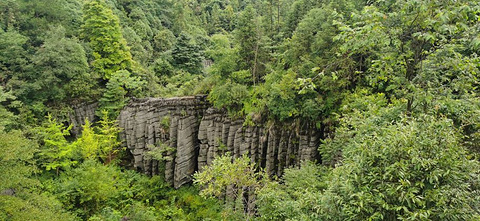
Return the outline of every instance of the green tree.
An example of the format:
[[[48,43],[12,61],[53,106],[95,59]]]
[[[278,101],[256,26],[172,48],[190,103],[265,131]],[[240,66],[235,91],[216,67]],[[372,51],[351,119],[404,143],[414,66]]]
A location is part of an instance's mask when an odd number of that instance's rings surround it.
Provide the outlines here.
[[[220,11],[221,16],[220,17],[220,24],[222,27],[222,29],[228,32],[232,32],[234,30],[235,24],[234,25],[235,17],[236,14],[235,14],[234,10],[231,5],[227,5],[224,9]]]
[[[81,34],[82,38],[88,41],[93,51],[94,60],[92,61],[92,65],[96,71],[105,79],[110,79],[116,71],[123,70],[132,70],[133,60],[126,42],[122,35],[122,33],[118,17],[114,15],[111,9],[107,6],[103,0],[89,0],[84,3],[83,16],[84,23],[81,29]]]
[[[119,152],[121,150],[121,143],[119,140],[118,136],[121,130],[121,129],[118,125],[116,120],[109,120],[108,113],[104,111],[101,119],[98,123],[97,129],[99,138],[97,139],[100,143],[100,147],[98,155],[104,163],[110,163]]]
[[[128,97],[138,94],[143,87],[145,81],[141,80],[140,77],[132,76],[130,72],[126,70],[121,70],[116,72],[115,72],[106,85],[106,90],[103,95],[99,102],[99,110],[103,111],[103,109],[107,111],[111,119],[115,119],[118,115],[120,111],[127,103],[129,99]],[[101,113],[98,113],[99,116]]]
[[[245,208],[242,206],[248,206],[252,202],[243,202],[243,194],[246,193],[253,194],[255,190],[261,186],[261,180],[264,175],[256,172],[255,164],[245,155],[239,158],[234,159],[227,153],[226,155],[215,158],[211,165],[201,168],[202,172],[198,172],[194,174],[194,182],[202,187],[200,194],[205,197],[212,197],[210,196],[220,197],[224,194],[227,187],[234,189],[232,195],[226,197],[231,197],[231,200],[235,200],[242,199],[242,202],[238,206],[238,202],[233,205],[234,208]],[[247,211],[247,215],[253,215],[253,211],[249,206],[243,211]]]
[[[8,0],[0,2],[0,28],[4,31],[6,31],[13,28],[17,23],[17,18],[20,12],[18,3],[14,0]]]
[[[99,141],[90,122],[87,119],[85,123],[82,127],[82,134],[75,142],[73,146],[80,152],[83,159],[91,160],[95,160],[97,158],[97,154],[101,148],[100,145]]]
[[[321,147],[321,151],[326,154],[341,151],[340,157],[336,161],[337,167],[333,169],[331,180],[320,204],[326,206],[319,209],[323,219],[353,220],[380,219],[461,220],[471,220],[478,219],[479,183],[479,164],[460,142],[461,137],[454,128],[452,121],[443,117],[437,119],[433,116],[423,115],[413,118],[401,114],[405,109],[404,104],[408,101],[400,101],[400,104],[388,105],[384,97],[360,99],[345,107],[352,111],[343,117],[334,139],[328,140]]]
[[[115,167],[108,165],[103,165],[97,161],[92,159],[88,159],[77,167],[64,173],[62,173],[56,187],[56,191],[60,199],[67,209],[74,211],[84,219],[86,219],[96,213],[118,194],[119,188],[115,185],[120,179],[120,171]]]
[[[319,220],[318,208],[322,198],[321,194],[328,186],[329,169],[323,166],[316,165],[312,162],[304,162],[300,168],[289,168],[285,169],[283,177],[278,182],[274,181],[267,182],[265,186],[259,190],[256,198],[259,215],[259,220]]]
[[[129,27],[124,27],[123,30],[123,35],[126,40],[127,44],[132,55],[133,60],[138,61],[141,65],[145,66],[149,63],[153,53],[153,49],[148,41],[143,41],[141,37],[137,34],[133,28]]]
[[[44,39],[44,34],[49,30],[51,25],[65,27],[69,36],[77,34],[81,19],[81,4],[79,1],[71,0],[55,0],[33,1],[19,0],[21,1],[16,1],[19,6],[20,12],[17,18],[17,22],[16,26],[22,34],[29,37],[30,39],[29,43],[34,47],[40,47]]]
[[[40,163],[44,166],[47,171],[52,170],[56,170],[58,176],[60,169],[65,170],[78,163],[79,158],[77,155],[75,148],[71,143],[66,140],[66,136],[70,135],[71,126],[67,128],[62,124],[57,122],[58,121],[48,114],[47,120],[44,124],[44,126],[40,128],[40,135],[42,139],[43,143],[40,153]]]
[[[153,45],[156,52],[164,52],[170,50],[174,46],[176,39],[174,35],[171,31],[167,29],[163,29],[163,30],[157,32],[155,36],[154,37],[154,43]]]
[[[303,16],[307,13],[310,8],[311,10],[311,5],[309,4],[310,0],[300,0],[298,1],[294,1],[289,10],[285,20],[284,32],[288,37],[292,35],[297,26],[298,23],[302,20]]]
[[[177,38],[176,43],[173,47],[171,52],[173,61],[172,62],[173,65],[178,68],[188,72],[192,74],[202,74],[202,62],[203,58],[202,53],[200,46],[193,42],[190,36],[186,33],[182,32]]]
[[[216,78],[212,78],[217,80],[216,84],[211,90],[208,97],[209,101],[212,102],[215,107],[220,108],[226,108],[231,116],[239,117],[243,115],[243,105],[248,102],[248,98],[250,94],[248,87],[245,85],[237,83],[229,79],[225,79],[227,80]],[[250,72],[246,71],[247,77],[250,80]],[[245,74],[245,71],[241,73]]]
[[[210,40],[211,44],[205,53],[208,58],[212,59],[214,63],[212,65],[208,70],[208,74],[220,77],[226,79],[230,78],[230,74],[234,72],[239,70],[239,66],[236,62],[239,60],[237,48],[233,48],[233,42],[230,40],[231,36],[222,34],[216,34],[211,36]]]
[[[120,143],[118,140],[118,134],[120,130],[116,124],[116,121],[110,120],[108,114],[105,110],[102,114],[102,119],[98,123],[99,125],[95,127],[92,127],[91,123],[87,120],[83,128],[81,136],[74,142],[72,144],[82,155],[84,159],[92,159],[90,160],[100,159],[106,164],[110,163],[114,158],[120,149]]]
[[[57,220],[66,221],[75,221],[79,218],[64,210],[61,203],[54,197],[49,195],[48,193],[31,193],[28,192],[24,193],[16,193],[16,196],[0,195],[0,220],[13,221],[33,220],[44,221]]]
[[[34,96],[36,100],[40,100],[44,99],[50,102],[57,102],[78,98],[82,100],[87,99],[89,95],[96,94],[92,90],[95,85],[96,81],[88,72],[87,58],[84,49],[76,39],[65,38],[65,29],[61,26],[57,27],[53,27],[50,31],[46,33],[46,38],[44,43],[32,59],[37,71],[37,75],[33,83],[39,84],[40,90],[32,92],[33,94],[29,95],[32,99]]]
[[[257,70],[258,61],[259,43],[259,36],[258,32],[257,27],[256,13],[252,5],[248,5],[245,9],[241,14],[238,19],[235,31],[235,39],[238,46],[238,51],[240,59],[239,64],[240,70],[249,70],[252,74],[252,78],[255,83],[256,79],[255,73]]]
[[[3,131],[9,127],[15,124],[16,119],[16,116],[7,109],[3,103],[7,101],[10,101],[15,99],[11,92],[5,92],[2,86],[0,86],[0,131]]]
[[[339,19],[340,17],[337,12],[328,6],[320,8],[315,8],[309,11],[299,23],[291,39],[286,42],[288,47],[284,59],[287,64],[297,69],[298,68],[301,75],[308,75],[312,74],[311,69],[316,65],[320,66],[323,63],[328,63],[324,61],[325,60],[330,59],[336,55],[330,51],[334,46],[333,37],[338,33],[337,29],[334,25],[334,21]],[[318,59],[323,57],[324,60]]]
[[[478,31],[477,27],[479,2],[466,2],[451,1],[447,2],[427,1],[400,1],[387,3],[376,3],[363,8],[361,12],[352,14],[351,20],[338,23],[341,32],[335,37],[335,41],[340,44],[338,56],[351,63],[353,78],[363,78],[356,82],[384,93],[391,99],[406,99],[406,112],[413,116],[420,113],[437,114],[442,114],[453,120],[456,127],[462,131],[464,143],[474,150],[478,150],[478,146],[475,141],[479,139],[478,127],[480,120],[475,113],[480,104],[477,99],[479,82],[478,77]]]
[[[34,155],[38,150],[38,146],[30,140],[25,138],[21,131],[16,131],[6,132],[0,129],[0,146],[1,150],[0,157],[0,167],[1,171],[0,182],[0,191],[4,191],[7,189],[15,189],[19,191],[23,188],[38,184],[38,181],[30,177],[36,170],[34,164]]]
[[[166,79],[174,75],[174,67],[166,60],[168,59],[160,58],[156,60],[155,60],[153,64],[151,66],[152,70],[155,74],[161,81]]]
[[[0,220],[7,220],[17,221],[26,220],[38,220],[42,221],[55,220],[75,220],[75,217],[67,213],[62,209],[62,205],[53,197],[48,193],[44,192],[40,193],[40,181],[33,175],[38,172],[35,163],[34,155],[39,151],[37,144],[33,141],[26,138],[21,131],[16,130],[5,132],[0,127]]]
[[[477,56],[475,52],[476,38],[478,32],[475,28],[478,22],[478,2],[458,1],[439,2],[435,1],[398,1],[390,3],[381,2],[365,7],[361,12],[352,14],[352,25],[340,24],[341,33],[335,38],[343,42],[340,49],[342,54],[353,58],[358,65],[367,70],[359,70],[360,73],[364,73],[370,86],[396,97],[408,99],[406,111],[410,114],[414,111],[414,107],[420,107],[427,111],[431,107],[437,95],[456,94],[460,96],[469,96],[476,90],[474,85],[478,85],[478,75]]]
[[[0,70],[2,70],[0,74],[0,81],[4,87],[13,77],[13,81],[20,81],[19,78],[22,74],[28,67],[29,57],[26,49],[27,45],[28,38],[22,35],[16,31],[11,30],[7,31],[0,30]],[[13,83],[11,81],[9,85]]]

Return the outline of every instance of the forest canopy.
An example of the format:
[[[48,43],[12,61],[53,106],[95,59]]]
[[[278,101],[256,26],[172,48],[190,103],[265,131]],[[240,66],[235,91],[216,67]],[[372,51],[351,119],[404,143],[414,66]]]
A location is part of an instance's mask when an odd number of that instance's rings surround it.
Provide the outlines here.
[[[375,1],[340,0],[0,0],[0,220],[480,220],[480,56],[480,0],[397,0]],[[117,119],[120,112],[133,98],[186,96],[202,94],[213,107],[228,113],[232,119],[245,119],[245,125],[253,125],[261,119],[267,125],[280,122],[293,125],[297,122],[309,122],[325,132],[318,150],[320,156],[317,162],[303,162],[301,167],[286,168],[281,177],[271,177],[245,155],[233,160],[232,153],[217,157],[212,163],[194,175],[194,182],[179,189],[170,188],[162,176],[147,176],[133,170],[127,163],[131,157],[118,135],[121,131]],[[79,134],[73,132],[70,117],[74,106],[98,103],[95,119],[87,119]],[[233,186],[239,189],[234,199],[226,199],[225,190]],[[255,202],[241,202],[244,194],[255,194]],[[165,161],[164,153],[150,153],[158,162]]]

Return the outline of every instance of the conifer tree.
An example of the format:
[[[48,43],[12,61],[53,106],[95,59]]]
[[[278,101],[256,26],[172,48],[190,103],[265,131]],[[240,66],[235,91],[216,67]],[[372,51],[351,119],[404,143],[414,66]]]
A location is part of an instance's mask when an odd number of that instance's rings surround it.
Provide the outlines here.
[[[235,35],[239,49],[239,54],[242,60],[241,63],[241,69],[249,69],[253,67],[255,60],[255,54],[257,43],[257,36],[255,23],[254,18],[255,20],[255,10],[250,4],[240,16],[238,20]]]
[[[101,0],[92,0],[86,2],[83,9],[84,15],[84,23],[82,26],[81,35],[83,39],[88,40],[93,51],[94,60],[92,64],[95,70],[105,79],[110,79],[115,72],[119,70],[131,70],[133,63],[132,56],[127,45],[126,41],[123,36],[121,30],[118,17],[114,15],[111,9]]]
[[[202,71],[202,62],[201,64],[203,58],[201,54],[201,50],[200,46],[191,42],[191,37],[185,33],[181,33],[177,39],[176,43],[172,50],[173,64],[181,69],[193,74],[200,74]]]

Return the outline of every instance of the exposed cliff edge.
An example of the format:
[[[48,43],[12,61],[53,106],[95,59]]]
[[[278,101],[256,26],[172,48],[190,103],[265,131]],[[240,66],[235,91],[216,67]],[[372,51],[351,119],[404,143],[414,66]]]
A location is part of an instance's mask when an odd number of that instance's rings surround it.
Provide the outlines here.
[[[165,163],[164,179],[176,188],[191,181],[194,172],[211,163],[215,156],[231,151],[233,158],[246,154],[271,175],[281,175],[285,167],[298,165],[302,160],[315,160],[319,157],[317,149],[320,139],[320,131],[316,129],[314,124],[309,122],[281,123],[257,123],[253,126],[244,126],[244,119],[233,120],[223,111],[212,108],[203,96],[190,96],[192,97],[163,98],[133,99],[121,112],[119,118],[119,125],[123,130],[121,136],[133,156],[134,166],[147,174],[159,174],[159,162],[145,155],[152,147],[161,143],[169,145],[175,151],[170,151],[165,154],[168,158]]]

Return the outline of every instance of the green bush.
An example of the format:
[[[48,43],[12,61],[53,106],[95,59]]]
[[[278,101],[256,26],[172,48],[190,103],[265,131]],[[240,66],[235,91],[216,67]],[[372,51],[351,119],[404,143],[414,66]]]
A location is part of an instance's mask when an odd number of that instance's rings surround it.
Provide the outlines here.
[[[377,127],[375,121],[383,120],[376,118],[359,118],[358,121],[348,120],[343,124],[342,137],[350,137],[350,140],[328,142],[321,148],[331,148],[336,145],[341,145],[342,159],[339,165],[334,169],[329,187],[325,194],[330,203],[321,203],[324,213],[323,218],[343,220],[388,219],[455,220],[471,220],[478,219],[480,165],[460,143],[460,137],[454,128],[452,122],[447,119],[436,119],[430,116],[420,116],[416,118],[404,118],[396,122],[386,121],[381,127]]]

